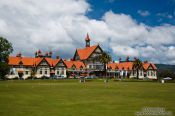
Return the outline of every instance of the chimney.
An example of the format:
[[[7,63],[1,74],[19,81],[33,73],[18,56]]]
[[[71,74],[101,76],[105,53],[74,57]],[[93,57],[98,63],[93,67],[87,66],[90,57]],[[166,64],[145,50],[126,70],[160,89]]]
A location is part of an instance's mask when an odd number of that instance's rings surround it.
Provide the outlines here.
[[[41,51],[39,49],[38,51],[38,57],[42,57],[43,56]]]
[[[49,52],[49,56],[51,59],[52,55],[52,51]]]
[[[58,56],[56,56],[56,59],[60,59],[60,57]]]
[[[119,63],[120,63],[122,59],[121,58],[120,56],[119,58]]]
[[[22,55],[20,51],[16,56],[17,57],[21,57]]]
[[[139,58],[136,57],[134,57],[134,61],[135,61]]]
[[[35,53],[35,58],[39,57],[38,56],[37,50]]]
[[[144,63],[148,63],[147,59],[145,62],[144,60]]]
[[[126,62],[129,62],[129,56],[126,57]]]
[[[49,57],[49,55],[47,51],[45,54],[45,57]]]

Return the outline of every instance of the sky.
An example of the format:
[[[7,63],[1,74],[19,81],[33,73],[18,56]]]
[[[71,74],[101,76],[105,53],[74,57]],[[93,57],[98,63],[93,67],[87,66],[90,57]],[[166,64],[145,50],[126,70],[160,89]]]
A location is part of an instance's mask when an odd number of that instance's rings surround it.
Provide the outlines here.
[[[75,52],[76,48],[81,48],[85,47],[85,39],[87,32],[91,39],[91,45],[95,44],[99,44],[103,49],[111,54],[114,60],[116,60],[120,57],[124,60],[128,55],[131,59],[137,57],[141,59],[156,63],[169,64],[175,64],[175,0],[0,0],[0,35],[8,39],[12,43],[14,50],[13,55],[21,52],[23,56],[34,56],[35,51],[40,50],[44,52],[52,50],[55,58],[58,54],[62,58],[72,58]]]

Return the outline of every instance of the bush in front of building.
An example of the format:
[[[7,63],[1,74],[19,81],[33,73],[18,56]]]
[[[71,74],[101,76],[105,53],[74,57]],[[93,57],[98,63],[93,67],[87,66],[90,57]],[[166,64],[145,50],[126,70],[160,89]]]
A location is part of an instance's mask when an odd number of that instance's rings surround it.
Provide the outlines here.
[[[44,76],[43,76],[39,79],[50,79],[50,77]]]
[[[25,79],[26,80],[34,80],[36,78],[32,76],[30,76]]]
[[[19,77],[15,76],[17,77],[12,78],[12,80],[19,80]]]

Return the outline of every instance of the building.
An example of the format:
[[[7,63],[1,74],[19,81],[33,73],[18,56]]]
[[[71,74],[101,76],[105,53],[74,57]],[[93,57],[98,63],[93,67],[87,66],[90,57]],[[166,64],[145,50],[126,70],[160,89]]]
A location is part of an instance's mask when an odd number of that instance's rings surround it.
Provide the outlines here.
[[[56,59],[52,59],[51,57],[52,53],[50,52],[49,54],[51,55],[42,55],[42,54],[40,50],[36,52],[35,58],[29,57],[22,57],[22,54],[20,53],[15,56],[10,56],[9,59],[10,70],[8,78],[14,78],[16,77],[25,79],[33,75],[37,78],[40,78],[44,76],[49,77],[56,76],[54,75],[61,77],[66,77],[66,67],[67,67],[63,60],[58,57]]]
[[[96,75],[100,74],[100,73],[103,69],[104,65],[103,67],[103,64],[96,60],[95,59],[95,58],[103,53],[103,51],[99,44],[91,46],[90,41],[91,40],[88,34],[87,35],[85,39],[85,41],[86,43],[84,48],[80,48],[76,49],[73,59],[75,61],[79,61],[83,62],[86,67],[87,71],[93,73],[97,74]]]
[[[85,47],[83,48],[77,48],[74,54],[73,59],[69,60],[63,60],[57,56],[56,59],[52,59],[52,52],[47,52],[44,54],[39,50],[35,52],[35,57],[23,57],[21,53],[20,53],[15,56],[10,56],[9,58],[9,62],[10,70],[8,78],[14,78],[16,77],[25,79],[33,75],[37,78],[40,78],[44,76],[47,77],[58,77],[62,78],[71,77],[75,77],[75,75],[80,75],[85,72],[91,75],[101,76],[104,67],[103,64],[96,60],[96,57],[102,54],[104,52],[103,51],[99,44],[91,46],[90,42],[91,40],[88,34],[87,35],[85,39]],[[108,76],[112,77],[125,78],[132,78],[136,77],[136,71],[133,64],[133,61],[129,61],[128,57],[126,61],[121,61],[121,58],[118,63],[116,63],[112,62],[107,65],[107,72]],[[139,71],[139,78],[142,78],[147,77],[151,79],[157,79],[157,75],[156,72],[157,68],[156,67],[153,63],[143,62],[143,66],[142,67]]]
[[[137,76],[137,72],[134,66],[134,61],[123,61],[125,62],[113,63],[109,63],[108,66],[108,74],[110,77],[125,78],[135,78]],[[138,74],[140,80],[141,79],[147,78],[150,79],[157,79],[157,69],[155,65],[153,63],[143,62]]]
[[[71,78],[75,78],[76,75],[81,75],[83,72],[84,74],[84,72],[86,68],[85,64],[83,62],[79,61],[74,61],[70,60],[72,61],[65,61],[67,60],[64,61],[67,67],[67,73],[69,73],[69,77]]]

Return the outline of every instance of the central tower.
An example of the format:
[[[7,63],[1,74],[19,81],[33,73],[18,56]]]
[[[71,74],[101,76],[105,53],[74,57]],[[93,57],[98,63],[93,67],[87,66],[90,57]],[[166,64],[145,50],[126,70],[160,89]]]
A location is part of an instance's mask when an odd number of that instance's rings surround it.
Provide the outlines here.
[[[85,39],[86,45],[86,47],[90,47],[90,38],[87,32],[87,35]]]

